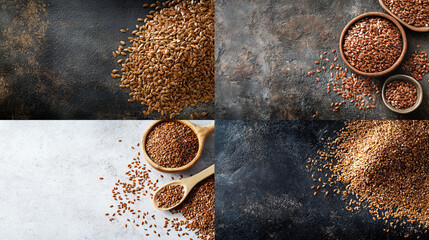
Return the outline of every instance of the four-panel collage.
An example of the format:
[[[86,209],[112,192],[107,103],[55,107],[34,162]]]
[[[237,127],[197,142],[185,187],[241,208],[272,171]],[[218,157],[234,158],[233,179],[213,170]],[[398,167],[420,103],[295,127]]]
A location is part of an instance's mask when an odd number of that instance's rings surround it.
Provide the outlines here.
[[[429,0],[105,0],[101,1],[27,0],[0,0],[0,210],[0,240],[101,240],[117,239],[232,240],[255,239],[328,240],[429,239]]]

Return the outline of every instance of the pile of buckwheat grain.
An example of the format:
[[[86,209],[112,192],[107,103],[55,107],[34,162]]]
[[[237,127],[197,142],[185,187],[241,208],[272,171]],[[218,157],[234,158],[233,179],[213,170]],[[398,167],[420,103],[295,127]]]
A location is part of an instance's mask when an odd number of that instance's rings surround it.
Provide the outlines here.
[[[117,51],[113,52],[113,57],[127,57],[118,61],[122,69],[112,71],[112,77],[121,79],[121,88],[127,88],[131,90],[129,102],[139,102],[147,107],[143,114],[148,115],[154,111],[160,112],[162,116],[167,115],[172,119],[181,112],[185,106],[194,106],[198,103],[214,101],[214,0],[172,0],[164,3],[158,2],[150,5],[160,12],[151,11],[144,20],[139,17],[138,22],[144,22],[144,25],[136,25],[136,30],[131,31],[132,36],[128,38],[130,46],[125,47],[126,43],[122,41]],[[127,28],[120,31],[126,33]],[[123,74],[118,74],[119,70]],[[146,8],[149,4],[145,4]]]
[[[181,213],[187,220],[180,220],[177,218],[170,218],[164,217],[164,224],[161,229],[156,223],[157,214],[139,209],[138,203],[145,198],[153,198],[154,192],[158,190],[158,186],[159,180],[154,177],[152,172],[147,165],[141,162],[139,151],[128,165],[129,170],[125,174],[123,178],[117,180],[112,190],[112,196],[116,204],[109,205],[112,211],[105,214],[111,223],[120,223],[124,224],[125,228],[135,228],[142,227],[145,233],[143,237],[157,237],[161,239],[167,236],[171,237],[175,234],[179,238],[186,238],[190,234],[183,229],[193,230],[199,239],[214,239],[215,234],[214,229],[214,204],[215,200],[214,191],[214,176],[208,178],[195,186],[190,193],[185,201],[175,209],[169,211],[173,214]],[[137,143],[137,147],[132,146],[131,149],[138,149],[139,143]],[[160,175],[160,180],[168,176]],[[172,175],[170,180],[175,180]],[[181,174],[179,179],[184,178]]]
[[[199,149],[199,143],[198,138],[192,129],[186,125],[176,121],[162,121],[152,128],[147,137],[145,145],[146,152],[152,161],[163,167],[171,168],[175,168],[183,166],[192,161],[195,157]]]
[[[319,192],[329,194],[328,187],[336,186],[333,192],[342,195],[342,199],[350,204],[345,208],[351,212],[359,210],[363,207],[368,208],[374,220],[381,220],[389,224],[391,230],[403,226],[411,226],[412,232],[421,233],[426,233],[429,225],[429,121],[351,121],[346,123],[346,127],[339,131],[335,139],[327,138],[327,150],[318,152],[319,158],[309,159],[307,167],[313,170],[312,178],[316,184],[311,188],[315,190],[314,196]],[[410,232],[408,232],[405,236],[409,236]]]
[[[400,56],[402,51],[402,45],[403,47],[401,32],[391,21],[384,18],[376,17],[368,17],[358,21],[349,28],[344,38],[343,48],[345,57],[350,64],[357,69],[363,72],[370,73],[381,72],[393,66]]]
[[[383,0],[383,3],[397,16],[405,22],[413,26],[418,27],[429,27],[429,0]]]

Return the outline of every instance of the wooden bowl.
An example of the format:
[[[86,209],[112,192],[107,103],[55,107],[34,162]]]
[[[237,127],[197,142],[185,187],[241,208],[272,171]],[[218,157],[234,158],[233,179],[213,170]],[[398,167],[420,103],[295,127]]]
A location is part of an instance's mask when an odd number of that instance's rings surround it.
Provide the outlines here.
[[[363,76],[372,77],[380,77],[388,74],[395,70],[399,66],[403,60],[405,56],[407,49],[407,40],[405,32],[401,24],[388,14],[377,12],[370,12],[361,15],[357,17],[350,21],[344,29],[341,34],[339,46],[341,56],[347,67],[356,73]],[[401,33],[403,46],[402,51],[400,56],[394,64],[389,68],[385,70],[380,72],[370,73],[361,71],[352,66],[347,60],[345,56],[343,47],[345,35],[346,35],[348,30],[353,24],[362,19],[369,17],[379,17],[384,18],[393,22],[395,26],[399,29]]]
[[[401,74],[397,74],[399,75],[394,75],[388,78],[383,85],[382,90],[382,97],[383,101],[386,106],[386,107],[395,112],[402,114],[406,114],[411,112],[415,110],[419,107],[422,102],[423,98],[423,91],[421,86],[419,82],[413,78],[413,77]],[[416,87],[417,91],[417,98],[416,102],[412,107],[405,109],[399,109],[394,107],[389,103],[385,97],[385,92],[387,85],[394,81],[403,81],[408,82],[412,84]]]
[[[411,25],[407,23],[401,19],[391,11],[390,10],[384,3],[383,0],[379,0],[379,2],[382,8],[397,20],[403,25],[410,29],[410,30],[420,32],[429,32],[429,27],[418,27]]]
[[[187,170],[191,168],[199,159],[201,157],[205,141],[208,137],[214,133],[214,122],[206,126],[199,126],[188,121],[184,120],[170,120],[171,121],[176,121],[181,123],[191,128],[197,136],[199,144],[199,148],[197,153],[193,160],[192,160],[187,164],[183,166],[175,168],[167,168],[159,165],[150,159],[146,151],[146,140],[148,135],[153,128],[160,123],[166,121],[170,121],[168,120],[160,120],[154,122],[145,132],[143,135],[141,144],[142,148],[143,156],[152,167],[160,171],[170,173],[182,172]]]

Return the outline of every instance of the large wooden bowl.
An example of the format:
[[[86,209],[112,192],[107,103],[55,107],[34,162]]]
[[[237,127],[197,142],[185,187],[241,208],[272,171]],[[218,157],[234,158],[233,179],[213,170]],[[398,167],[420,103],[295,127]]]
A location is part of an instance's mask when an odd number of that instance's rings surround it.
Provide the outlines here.
[[[388,14],[377,12],[370,12],[361,15],[357,17],[350,21],[344,29],[341,34],[339,46],[341,56],[347,67],[357,74],[369,77],[379,77],[384,76],[390,73],[396,69],[400,65],[404,58],[407,50],[407,41],[406,34],[401,24]],[[380,17],[389,20],[400,30],[403,44],[401,55],[393,65],[387,69],[383,71],[374,73],[364,72],[354,67],[349,63],[345,57],[343,48],[345,35],[346,35],[349,28],[358,21],[362,19],[368,17]]]

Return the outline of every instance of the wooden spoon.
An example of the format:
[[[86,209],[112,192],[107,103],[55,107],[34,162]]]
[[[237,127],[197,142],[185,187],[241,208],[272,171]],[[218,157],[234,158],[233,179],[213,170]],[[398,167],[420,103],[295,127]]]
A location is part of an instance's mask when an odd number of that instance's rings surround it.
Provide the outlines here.
[[[413,31],[422,32],[429,32],[429,27],[417,27],[409,24],[404,21],[396,15],[384,4],[383,0],[379,0],[379,2],[383,9],[400,22],[400,23],[408,28]]]
[[[153,205],[159,210],[169,210],[181,204],[186,198],[196,184],[208,177],[214,174],[215,170],[215,166],[213,163],[213,165],[209,167],[197,174],[191,177],[186,178],[179,180],[173,181],[167,184],[166,184],[160,188],[154,193],[152,201]],[[183,187],[183,189],[184,193],[182,199],[176,204],[168,208],[162,208],[158,207],[158,202],[156,201],[156,197],[160,190],[169,185],[173,186],[178,185],[184,186]]]
[[[146,151],[146,147],[145,146],[147,137],[149,133],[152,129],[154,127],[158,124],[167,120],[160,120],[153,123],[145,132],[143,136],[141,144],[142,148],[143,155],[149,164],[154,168],[160,171],[169,173],[180,172],[187,170],[193,166],[199,159],[201,157],[205,141],[208,137],[214,133],[215,122],[206,126],[201,126],[194,124],[189,121],[183,120],[173,120],[181,123],[186,125],[192,129],[197,136],[199,144],[199,148],[197,153],[193,160],[192,160],[187,164],[183,166],[175,168],[169,168],[161,166],[150,159]]]

